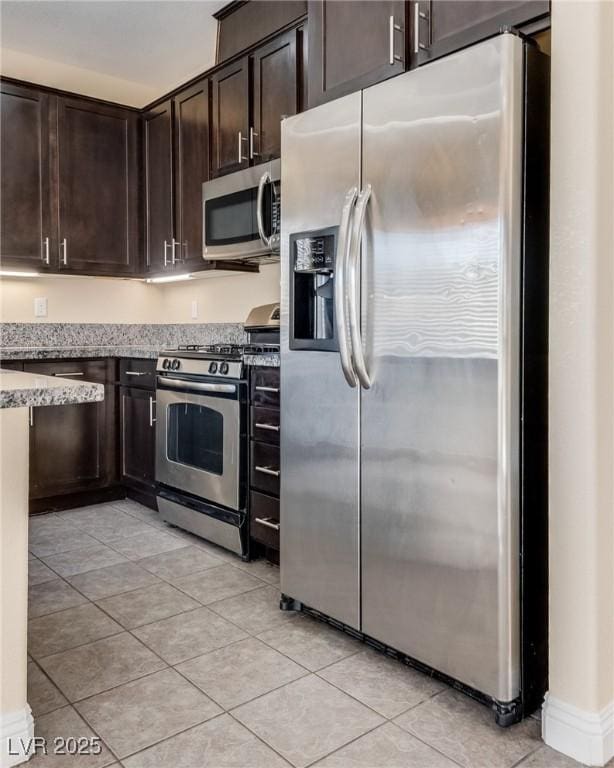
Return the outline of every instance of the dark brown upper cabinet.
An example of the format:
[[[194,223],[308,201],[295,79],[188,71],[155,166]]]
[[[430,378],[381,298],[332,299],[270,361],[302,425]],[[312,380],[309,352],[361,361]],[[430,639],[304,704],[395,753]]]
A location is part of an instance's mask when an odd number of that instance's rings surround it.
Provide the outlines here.
[[[57,149],[58,249],[60,271],[84,274],[128,274],[136,272],[138,265],[138,164],[137,159],[138,117],[136,112],[104,104],[79,99],[58,97]]]
[[[307,0],[259,0],[250,2],[232,2],[213,15],[219,21],[216,63],[221,63],[245,51],[270,36],[305,17],[307,10]]]
[[[177,241],[176,256],[180,264],[192,269],[201,269],[205,266],[202,259],[203,241],[202,184],[209,179],[209,86],[208,80],[202,80],[174,97],[174,130],[175,147],[174,160],[175,228]]]
[[[308,102],[311,107],[369,86],[405,71],[406,65],[406,3],[401,0],[309,0],[309,11]]]
[[[144,194],[145,200],[145,252],[146,270],[160,272],[173,266],[172,257],[176,244],[174,240],[173,185],[173,172],[172,101],[168,100],[144,114],[143,129],[144,168],[145,174]]]
[[[212,90],[211,141],[211,173],[214,177],[240,170],[249,166],[250,160],[250,117],[249,58],[247,56],[213,73],[210,81]]]
[[[217,71],[211,78],[212,102],[211,172],[213,177],[224,175],[280,156],[280,125],[283,118],[297,113],[303,106],[303,49],[304,27],[299,27],[281,34],[244,57]]]
[[[51,214],[49,141],[50,133],[49,95],[45,92],[8,83],[2,81],[0,98],[1,136],[0,165],[0,258],[2,265],[40,270],[48,269],[52,259],[51,252],[56,242]]]
[[[411,56],[412,66],[425,63],[497,34],[503,27],[514,27],[519,28],[548,16],[551,7],[548,0],[418,0],[410,2],[411,32]]]
[[[281,120],[300,111],[300,70],[297,47],[297,43],[302,42],[302,30],[292,30],[277,37],[269,43],[258,48],[252,55],[253,77],[253,119],[250,137],[250,156],[257,163],[280,157]]]
[[[147,112],[144,117],[145,235],[146,271],[157,273],[176,270],[193,271],[209,268],[202,258],[202,184],[208,179],[209,165],[209,85],[207,80],[202,80]]]

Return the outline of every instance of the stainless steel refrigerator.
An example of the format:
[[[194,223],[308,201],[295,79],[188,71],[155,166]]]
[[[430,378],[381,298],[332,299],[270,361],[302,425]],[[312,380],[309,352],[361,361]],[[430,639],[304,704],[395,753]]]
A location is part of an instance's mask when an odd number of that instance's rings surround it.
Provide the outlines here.
[[[499,724],[510,724],[538,705],[546,686],[547,569],[546,396],[548,215],[548,69],[545,56],[512,33],[503,35],[282,122],[281,338],[281,606],[315,611],[492,704]]]

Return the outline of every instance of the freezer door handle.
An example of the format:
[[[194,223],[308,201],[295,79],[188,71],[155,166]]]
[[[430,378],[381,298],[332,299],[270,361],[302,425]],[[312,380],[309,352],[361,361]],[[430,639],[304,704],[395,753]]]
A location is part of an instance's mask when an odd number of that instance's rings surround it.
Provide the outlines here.
[[[353,388],[357,386],[357,378],[351,362],[350,343],[348,338],[346,314],[347,298],[345,283],[345,276],[349,253],[350,238],[352,219],[352,215],[358,194],[358,189],[354,186],[347,192],[342,211],[335,260],[334,299],[334,308],[336,331],[341,365],[344,376],[349,386]]]
[[[358,197],[351,235],[351,243],[348,276],[348,310],[352,357],[354,361],[354,368],[362,387],[368,390],[371,386],[371,380],[368,372],[364,355],[358,307],[358,292],[357,277],[361,245],[363,237],[365,217],[372,190],[371,185],[367,184]]]

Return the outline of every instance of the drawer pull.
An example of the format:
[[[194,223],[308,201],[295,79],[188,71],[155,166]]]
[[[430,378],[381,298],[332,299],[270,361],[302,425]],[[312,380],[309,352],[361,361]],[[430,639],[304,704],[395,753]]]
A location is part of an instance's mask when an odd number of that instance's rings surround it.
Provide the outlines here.
[[[258,391],[262,392],[279,393],[280,389],[275,387],[263,386],[255,386],[255,390]]]
[[[82,372],[57,372],[52,375],[59,377],[69,377],[82,376],[85,374]]]
[[[151,375],[147,372],[133,371],[125,371],[125,375],[130,376],[137,376],[135,377]]]
[[[280,523],[273,522],[271,518],[254,518],[254,522],[258,523],[264,526],[272,529],[276,531],[280,531]]]
[[[256,424],[255,422],[255,427],[261,429],[277,432],[281,431],[280,430],[280,426],[278,425],[274,425],[262,423],[257,422]]]
[[[254,470],[261,473],[277,477],[281,476],[280,475],[280,470],[272,469],[268,467],[264,467],[256,465]]]

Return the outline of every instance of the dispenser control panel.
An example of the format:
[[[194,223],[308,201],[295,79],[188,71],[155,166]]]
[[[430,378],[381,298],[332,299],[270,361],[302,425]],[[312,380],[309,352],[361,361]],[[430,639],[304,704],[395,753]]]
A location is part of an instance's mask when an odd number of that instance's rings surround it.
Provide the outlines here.
[[[294,268],[296,272],[312,272],[330,270],[334,270],[335,248],[335,237],[333,233],[315,236],[298,237],[294,240],[295,250],[295,263]]]

